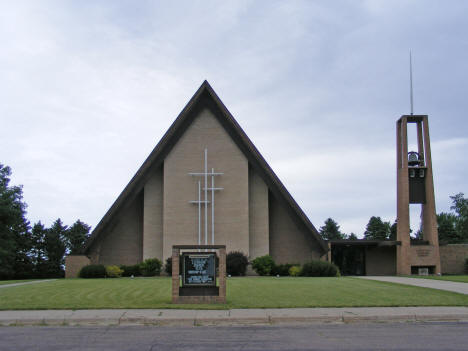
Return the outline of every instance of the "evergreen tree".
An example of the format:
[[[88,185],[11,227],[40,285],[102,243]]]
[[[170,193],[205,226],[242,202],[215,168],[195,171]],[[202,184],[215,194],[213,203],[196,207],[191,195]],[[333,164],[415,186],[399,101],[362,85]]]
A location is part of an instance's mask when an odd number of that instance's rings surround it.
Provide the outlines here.
[[[89,235],[91,227],[78,219],[66,232],[66,236],[67,252],[74,255],[77,254],[81,254],[84,249],[85,243]]]
[[[63,224],[59,217],[53,224],[52,227],[46,230],[44,243],[44,247],[45,255],[47,259],[46,266],[46,272],[47,276],[52,277],[62,277],[64,273],[63,267],[64,263],[64,257],[66,250],[66,236],[67,226],[63,225]]]
[[[320,227],[319,233],[324,240],[336,240],[345,239],[345,235],[339,231],[339,225],[332,218],[328,218],[325,222],[324,226]]]
[[[359,240],[359,238],[355,235],[357,234],[351,233],[347,236],[348,241],[349,240]]]
[[[10,167],[0,164],[0,279],[7,279],[15,277],[17,270],[20,277],[26,276],[31,267],[27,254],[28,248],[28,234],[29,224],[25,217],[27,205],[23,201],[22,186],[9,186],[11,171]]]
[[[32,242],[30,254],[31,259],[34,266],[34,273],[35,277],[40,278],[44,278],[48,276],[47,269],[48,269],[46,251],[45,245],[46,239],[47,230],[40,221],[33,225],[31,232],[31,242]]]
[[[381,218],[379,217],[372,216],[369,221],[366,227],[366,231],[364,233],[364,238],[370,240],[384,240],[389,239],[391,232],[391,227],[389,222],[383,222]]]

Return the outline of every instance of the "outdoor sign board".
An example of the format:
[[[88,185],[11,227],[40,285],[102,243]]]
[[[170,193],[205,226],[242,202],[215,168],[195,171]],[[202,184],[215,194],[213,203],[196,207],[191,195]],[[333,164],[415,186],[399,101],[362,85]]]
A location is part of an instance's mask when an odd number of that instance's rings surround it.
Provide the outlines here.
[[[196,253],[190,252],[192,253],[183,253],[182,257],[183,261],[182,268],[182,286],[216,286],[216,281],[215,260],[216,254],[207,252],[203,253],[198,252]]]

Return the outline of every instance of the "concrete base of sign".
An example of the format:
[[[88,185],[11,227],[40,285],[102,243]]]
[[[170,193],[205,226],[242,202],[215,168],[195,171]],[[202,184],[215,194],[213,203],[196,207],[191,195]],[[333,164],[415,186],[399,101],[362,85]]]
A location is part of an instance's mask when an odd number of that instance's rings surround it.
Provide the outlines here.
[[[222,303],[226,303],[226,245],[174,245],[172,249],[172,303],[181,304],[201,304]],[[214,287],[181,287],[180,284],[179,259],[181,250],[188,250],[192,251],[197,250],[214,250],[218,251],[219,264],[218,273],[218,286]]]

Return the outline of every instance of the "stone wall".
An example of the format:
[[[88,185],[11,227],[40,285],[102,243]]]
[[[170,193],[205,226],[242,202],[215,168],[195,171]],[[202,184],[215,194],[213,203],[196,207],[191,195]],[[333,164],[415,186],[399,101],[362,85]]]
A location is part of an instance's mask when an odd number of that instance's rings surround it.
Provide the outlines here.
[[[468,244],[450,244],[446,245],[441,245],[439,248],[441,262],[441,266],[442,274],[467,274],[464,271],[464,266],[465,260],[468,256]]]

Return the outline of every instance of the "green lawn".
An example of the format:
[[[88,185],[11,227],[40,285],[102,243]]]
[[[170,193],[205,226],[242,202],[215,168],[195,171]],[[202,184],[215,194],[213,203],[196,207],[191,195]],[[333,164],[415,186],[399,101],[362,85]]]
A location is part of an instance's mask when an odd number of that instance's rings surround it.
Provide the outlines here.
[[[435,276],[424,276],[413,275],[407,277],[416,278],[428,279],[441,280],[448,281],[459,282],[468,283],[468,275],[455,275]]]
[[[227,279],[227,305],[171,305],[171,279],[166,277],[157,278],[83,279],[60,279],[55,281],[0,289],[0,310],[23,309],[89,309],[112,308],[201,308],[206,309],[249,308],[335,307],[368,306],[468,306],[468,296],[460,294],[438,290],[346,277],[337,278],[247,277]]]
[[[23,283],[33,281],[36,279],[30,279],[28,280],[0,280],[0,285],[5,285],[17,283]]]

